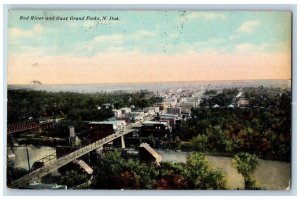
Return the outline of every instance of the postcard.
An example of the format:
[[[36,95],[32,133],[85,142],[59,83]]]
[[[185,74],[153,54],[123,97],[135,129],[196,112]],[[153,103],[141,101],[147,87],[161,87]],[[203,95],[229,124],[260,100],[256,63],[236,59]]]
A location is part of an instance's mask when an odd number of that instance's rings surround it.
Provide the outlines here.
[[[7,160],[6,175],[7,187],[11,189],[113,190],[291,190],[291,172],[291,68],[291,28],[292,14],[287,11],[248,11],[152,10],[23,10],[11,9],[8,14],[7,103]]]

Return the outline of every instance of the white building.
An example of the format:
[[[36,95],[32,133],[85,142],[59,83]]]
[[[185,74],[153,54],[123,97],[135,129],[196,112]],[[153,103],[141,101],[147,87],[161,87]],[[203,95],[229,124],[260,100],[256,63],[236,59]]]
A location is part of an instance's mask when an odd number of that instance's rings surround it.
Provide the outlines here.
[[[177,98],[175,97],[170,97],[172,98],[168,98],[164,100],[164,103],[168,103],[172,106],[175,106],[177,103]]]
[[[195,103],[193,102],[184,102],[186,103],[182,103],[181,106],[181,112],[184,113],[190,113],[192,108],[195,107]]]
[[[127,116],[131,113],[131,108],[121,108],[120,111],[121,109],[121,114]]]
[[[198,98],[187,98],[187,101],[186,102],[190,103],[194,103],[194,107],[197,107],[200,103],[200,99]]]
[[[121,118],[122,117],[122,113],[121,110],[114,109],[111,111],[113,111],[115,119],[116,118]]]
[[[142,120],[144,119],[145,113],[143,112],[131,112],[130,114],[130,118],[135,121]]]
[[[149,116],[149,114],[153,115],[157,113],[158,111],[159,113],[159,107],[147,107],[143,109],[143,110],[146,115],[148,114]]]
[[[102,121],[90,122],[88,123],[92,125],[95,124],[95,125],[102,124],[111,124],[113,126],[113,130],[124,131],[127,125],[126,121],[124,120],[112,120],[110,121]]]

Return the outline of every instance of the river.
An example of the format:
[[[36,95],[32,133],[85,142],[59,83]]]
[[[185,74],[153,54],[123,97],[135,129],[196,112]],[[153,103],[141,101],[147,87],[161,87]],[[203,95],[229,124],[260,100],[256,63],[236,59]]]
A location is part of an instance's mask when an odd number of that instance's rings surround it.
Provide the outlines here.
[[[259,159],[257,168],[254,174],[254,177],[258,186],[270,190],[285,190],[289,186],[289,182],[291,178],[291,167],[290,163],[275,161],[265,160]],[[238,189],[236,188],[243,189],[244,187],[243,178],[231,164],[232,157],[214,156],[207,156],[208,160],[212,167],[219,168],[224,172],[227,177],[227,187],[230,189]],[[162,162],[166,161],[181,162],[185,162],[188,156],[187,152],[164,150],[156,150],[162,157]]]
[[[259,163],[255,172],[254,175],[256,182],[260,187],[271,190],[282,190],[287,188],[289,184],[291,173],[290,169],[291,167],[290,163],[275,161],[263,160],[259,159]],[[227,187],[230,189],[244,188],[243,177],[237,173],[236,169],[232,167],[231,161],[231,157],[213,156],[207,156],[208,160],[212,167],[216,168],[220,168],[225,174],[227,178]],[[55,152],[55,148],[51,147],[36,147],[32,145],[28,145],[28,149],[30,161],[30,166],[36,161],[46,156]],[[162,157],[162,161],[185,162],[188,156],[188,152],[165,150],[156,150]],[[21,168],[28,169],[26,146],[22,147],[14,147],[14,151],[16,156],[15,158],[11,159],[14,163],[14,168]]]
[[[28,145],[28,150],[30,165],[31,168],[33,164],[33,163],[38,160],[48,155],[55,153],[55,148],[51,147],[41,146],[43,147],[37,147],[32,145]],[[15,153],[15,158],[9,160],[13,161],[14,167],[17,168],[21,168],[29,170],[28,169],[28,165],[26,147],[24,146],[20,146],[16,147],[13,147],[14,155]],[[8,149],[8,153],[12,152],[10,151],[12,150]]]

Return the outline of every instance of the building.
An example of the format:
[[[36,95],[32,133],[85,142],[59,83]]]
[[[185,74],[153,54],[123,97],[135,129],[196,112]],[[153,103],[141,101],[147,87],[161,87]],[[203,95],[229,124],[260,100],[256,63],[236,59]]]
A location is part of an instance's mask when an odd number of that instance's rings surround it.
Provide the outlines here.
[[[122,113],[121,110],[114,109],[111,111],[113,111],[115,119],[116,118],[121,118],[122,117]]]
[[[234,106],[235,105],[232,104],[228,105],[228,108],[234,108]]]
[[[173,128],[180,128],[181,126],[181,124],[182,118],[175,114],[161,114],[159,117],[159,121],[164,122],[168,122],[171,127],[172,127],[171,132]]]
[[[183,103],[187,101],[187,97],[181,97],[178,99],[178,103]]]
[[[130,115],[130,119],[134,122],[139,121],[144,119],[145,113],[143,112],[131,112]]]
[[[213,108],[219,108],[221,107],[217,104],[216,104],[211,107]]]
[[[155,115],[158,111],[159,113],[159,107],[147,107],[143,109],[143,110],[146,116],[147,115]]]
[[[189,103],[193,103],[195,108],[196,107],[200,104],[200,99],[196,98],[187,98],[186,102]]]
[[[131,111],[131,108],[121,108],[120,111],[121,109],[121,114],[126,117],[126,116],[130,115]]]
[[[163,137],[167,134],[169,134],[171,130],[171,128],[168,122],[167,121],[163,122],[159,121],[146,121],[142,123],[141,132],[141,136],[148,136],[149,134],[153,134],[154,136]]]
[[[237,107],[247,107],[249,104],[249,100],[243,99],[245,98],[240,98],[238,102],[237,103]]]
[[[127,125],[126,121],[124,120],[111,120],[109,121],[105,121],[93,122],[89,122],[88,124],[90,128],[93,127],[99,126],[103,126],[108,125],[106,126],[112,127],[113,131],[124,131]]]
[[[194,106],[195,108],[195,103],[193,102],[186,102],[184,103],[183,103],[179,106],[181,106],[181,113],[191,113],[191,110]]]
[[[171,108],[167,108],[167,113],[169,114],[180,115],[181,113],[181,107],[173,107]]]
[[[177,98],[175,97],[170,97],[172,98],[168,98],[164,100],[164,103],[168,104],[173,107],[174,106],[177,104]]]

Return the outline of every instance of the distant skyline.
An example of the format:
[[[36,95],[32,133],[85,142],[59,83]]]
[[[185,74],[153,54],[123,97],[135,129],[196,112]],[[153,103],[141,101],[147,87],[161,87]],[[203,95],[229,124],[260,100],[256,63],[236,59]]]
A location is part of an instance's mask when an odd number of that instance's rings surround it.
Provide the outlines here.
[[[118,83],[184,81],[235,80],[270,79],[291,79],[291,16],[290,12],[232,11],[134,11],[63,11],[47,10],[43,11],[23,10],[10,10],[9,14],[8,35],[8,84],[29,84],[36,79],[44,84]],[[54,17],[58,16],[67,20],[20,20],[20,16]],[[97,20],[86,20],[87,16],[100,18]],[[85,20],[69,20],[73,18],[81,18]],[[111,16],[116,20],[108,20]],[[108,17],[103,21],[103,16]]]

